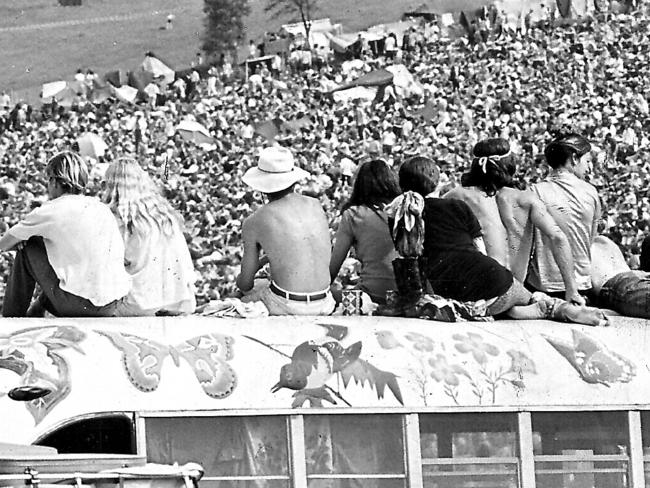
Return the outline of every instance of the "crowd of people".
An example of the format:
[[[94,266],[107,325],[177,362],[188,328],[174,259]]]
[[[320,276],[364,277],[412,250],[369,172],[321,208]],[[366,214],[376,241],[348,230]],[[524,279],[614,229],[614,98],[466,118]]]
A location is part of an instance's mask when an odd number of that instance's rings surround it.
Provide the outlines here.
[[[460,185],[460,176],[473,162],[472,149],[478,141],[494,136],[507,140],[518,162],[516,182],[525,187],[542,180],[549,171],[544,158],[544,148],[557,133],[571,131],[588,137],[595,157],[588,181],[595,186],[602,201],[603,215],[600,231],[619,245],[632,268],[637,267],[641,243],[650,227],[650,195],[645,184],[650,171],[650,81],[644,73],[650,62],[650,48],[646,42],[650,13],[641,9],[634,12],[587,19],[558,27],[547,22],[516,31],[504,31],[477,41],[445,38],[436,25],[422,25],[409,31],[409,41],[391,58],[362,51],[363,68],[345,72],[331,59],[319,64],[319,69],[261,71],[244,81],[233,76],[231,66],[217,66],[201,78],[195,73],[166,87],[144,102],[130,104],[111,99],[96,104],[87,99],[71,109],[45,105],[41,110],[0,97],[0,192],[3,231],[13,226],[48,199],[47,163],[59,152],[78,149],[78,139],[85,133],[96,133],[108,146],[104,154],[88,160],[90,172],[85,194],[101,196],[108,166],[129,157],[162,188],[162,194],[182,217],[186,239],[196,273],[196,298],[199,305],[234,294],[242,260],[242,222],[264,204],[264,195],[244,182],[244,174],[257,164],[259,153],[274,140],[292,152],[296,166],[308,174],[298,185],[302,194],[318,198],[326,214],[330,238],[336,234],[344,207],[350,196],[355,168],[365,160],[382,158],[395,169],[414,154],[429,157],[441,169],[439,191],[443,193]],[[327,91],[392,62],[402,62],[421,84],[424,94],[406,96],[395,90],[386,90],[376,101],[337,100]],[[175,130],[183,120],[194,120],[209,129],[213,141],[197,140]],[[13,258],[9,253],[0,257],[1,274],[8,276]],[[355,273],[345,264],[342,273]]]

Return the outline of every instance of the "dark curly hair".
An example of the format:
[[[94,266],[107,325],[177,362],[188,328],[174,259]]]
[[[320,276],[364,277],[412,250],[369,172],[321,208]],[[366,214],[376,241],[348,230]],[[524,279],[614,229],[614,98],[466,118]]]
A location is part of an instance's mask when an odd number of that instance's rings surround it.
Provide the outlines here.
[[[473,148],[473,159],[469,171],[461,176],[461,185],[464,187],[476,187],[480,189],[490,196],[495,195],[500,188],[514,186],[513,179],[516,169],[516,159],[514,155],[510,154],[510,145],[507,140],[500,138],[493,138],[480,141]]]

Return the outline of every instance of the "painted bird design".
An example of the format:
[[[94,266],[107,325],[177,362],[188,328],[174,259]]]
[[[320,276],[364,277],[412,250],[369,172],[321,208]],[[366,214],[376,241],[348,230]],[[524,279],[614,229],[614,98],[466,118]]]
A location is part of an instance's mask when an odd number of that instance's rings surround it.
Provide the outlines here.
[[[608,387],[613,383],[626,383],[631,381],[636,374],[636,367],[629,359],[611,350],[605,345],[581,331],[572,329],[572,335],[573,343],[546,336],[543,336],[572,366],[586,383],[595,384],[601,384]]]
[[[336,340],[328,337],[320,341],[308,341],[301,344],[296,347],[291,357],[291,362],[282,366],[279,380],[270,390],[275,393],[283,388],[296,390],[292,407],[302,406],[306,401],[310,401],[312,406],[322,406],[322,400],[335,404],[332,394],[349,406],[351,406],[341,395],[326,384],[334,375],[340,375],[345,387],[353,379],[362,385],[367,382],[377,388],[378,397],[382,399],[386,385],[403,405],[400,389],[395,375],[389,372],[382,371],[360,358],[363,343],[357,342],[348,347],[344,347]]]

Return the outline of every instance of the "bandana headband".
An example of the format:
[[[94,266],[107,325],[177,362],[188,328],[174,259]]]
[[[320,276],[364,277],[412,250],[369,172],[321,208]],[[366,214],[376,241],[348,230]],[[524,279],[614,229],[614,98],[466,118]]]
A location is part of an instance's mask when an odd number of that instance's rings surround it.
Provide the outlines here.
[[[494,163],[495,165],[502,159],[511,155],[511,150],[509,149],[507,153],[500,155],[495,155],[480,157],[478,159],[478,163],[483,173],[487,175],[487,164],[490,162]]]

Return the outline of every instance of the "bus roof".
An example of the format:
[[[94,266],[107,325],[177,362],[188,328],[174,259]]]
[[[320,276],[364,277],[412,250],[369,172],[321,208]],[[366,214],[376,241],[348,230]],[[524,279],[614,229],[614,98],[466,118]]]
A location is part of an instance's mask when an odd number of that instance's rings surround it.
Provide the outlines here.
[[[236,319],[189,316],[170,318],[103,319],[2,319],[0,331],[0,442],[29,443],[70,419],[102,412],[195,412],[199,411],[277,413],[323,411],[341,412],[364,409],[429,411],[463,409],[571,409],[583,406],[612,409],[650,405],[650,372],[647,366],[648,349],[647,321],[614,316],[611,327],[599,328],[542,321],[514,321],[451,323],[384,317],[277,317],[258,319]],[[30,401],[15,400],[30,387],[48,394]]]

